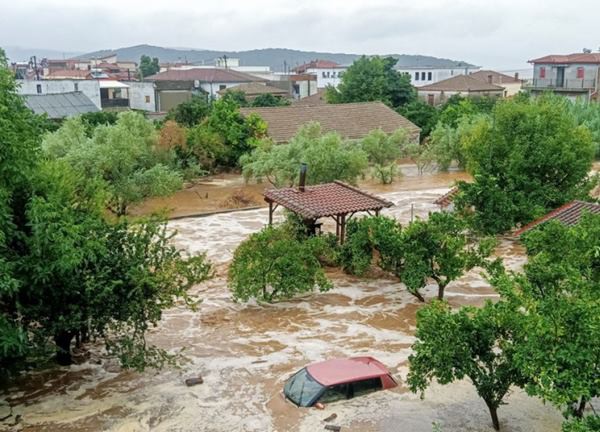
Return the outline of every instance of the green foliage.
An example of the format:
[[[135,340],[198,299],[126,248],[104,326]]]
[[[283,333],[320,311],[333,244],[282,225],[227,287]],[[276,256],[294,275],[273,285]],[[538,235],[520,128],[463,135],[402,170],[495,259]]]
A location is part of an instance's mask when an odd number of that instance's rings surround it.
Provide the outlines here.
[[[460,183],[462,193],[457,202],[458,207],[465,209],[474,208],[473,220],[474,226],[484,232],[495,233],[503,232],[518,224],[524,224],[575,198],[586,196],[592,184],[587,176],[590,169],[593,155],[591,135],[585,126],[578,126],[573,116],[566,110],[563,102],[551,97],[543,97],[535,99],[522,101],[506,101],[496,105],[491,116],[477,121],[466,137],[463,146],[466,153],[467,168],[476,180],[471,184]]]
[[[99,111],[97,112],[91,112],[82,114],[78,117],[80,117],[85,128],[87,137],[91,137],[95,128],[101,125],[113,125],[117,123],[118,117],[118,112],[104,111]]]
[[[595,156],[598,160],[600,157],[600,104],[592,103],[582,100],[577,100],[576,102],[569,104],[569,107],[571,112],[575,118],[577,123],[586,127],[590,130],[595,150]]]
[[[529,257],[523,274],[499,276],[494,282],[503,295],[510,299],[515,310],[521,311],[520,333],[525,335],[517,346],[516,360],[528,379],[527,393],[541,397],[560,407],[567,407],[567,415],[582,416],[586,403],[600,394],[600,216],[587,214],[575,227],[566,227],[556,222],[548,223],[528,234],[524,240]]]
[[[236,300],[246,301],[252,298],[269,302],[280,299],[290,298],[297,294],[310,292],[317,288],[321,291],[328,291],[331,287],[331,282],[326,278],[318,258],[323,249],[323,243],[319,238],[313,237],[303,241],[298,240],[287,230],[282,228],[266,227],[260,232],[253,234],[236,249],[229,271],[228,280],[229,285]]]
[[[173,120],[182,125],[188,127],[192,127],[202,122],[209,114],[211,109],[206,97],[206,96],[193,95],[190,100],[180,103],[169,111],[166,117],[166,120]]]
[[[266,178],[270,183],[276,186],[292,186],[297,182],[299,165],[303,162],[308,164],[307,184],[315,184],[339,180],[355,183],[358,178],[368,166],[367,154],[355,144],[343,141],[339,134],[335,133],[322,134],[319,123],[309,123],[301,128],[288,144],[274,145],[270,140],[262,140],[251,154],[243,156],[240,161],[245,179],[255,178],[259,181]]]
[[[46,155],[52,158],[66,160],[74,168],[86,174],[87,178],[98,178],[103,180],[109,193],[107,206],[117,215],[124,215],[131,204],[137,203],[149,197],[169,195],[182,187],[182,175],[173,167],[175,164],[173,152],[157,150],[157,135],[153,126],[140,115],[132,112],[119,113],[119,118],[115,126],[98,126],[90,139],[85,134],[85,128],[80,119],[68,119],[60,130],[45,137],[43,147]]]
[[[432,133],[428,146],[428,151],[431,158],[436,162],[438,170],[443,171],[447,171],[453,162],[457,162],[459,168],[465,168],[466,164],[466,148],[470,146],[474,135],[476,136],[479,128],[486,128],[488,119],[482,115],[474,115],[469,117],[465,116],[458,120],[458,124],[454,127],[440,121]]]
[[[465,307],[454,313],[447,303],[437,301],[417,311],[417,322],[416,341],[412,348],[414,352],[409,358],[410,368],[407,381],[412,391],[423,393],[433,379],[443,385],[468,377],[475,387],[479,396],[483,398],[490,412],[495,430],[499,430],[497,410],[512,385],[522,386],[525,381],[514,360],[514,350],[512,344],[512,310],[507,310],[504,304],[487,302],[483,308]]]
[[[361,142],[361,145],[368,157],[369,162],[373,165],[372,173],[374,178],[378,179],[382,184],[390,184],[399,173],[396,164],[397,159],[402,155],[402,151],[409,143],[409,138],[407,132],[401,128],[392,134],[388,135],[380,129],[372,130]]]
[[[210,130],[220,135],[227,150],[222,163],[227,166],[237,166],[240,157],[252,151],[256,144],[256,140],[262,138],[266,135],[267,127],[266,123],[256,114],[251,114],[245,118],[240,114],[238,105],[232,100],[225,97],[213,102],[210,114],[207,118],[206,123]]]
[[[497,98],[481,97],[466,97],[459,95],[452,95],[442,107],[439,114],[439,122],[450,127],[454,128],[466,117],[474,116],[480,114],[490,114],[495,106],[498,100]]]
[[[329,87],[326,93],[326,98],[329,103],[341,103],[358,102],[381,101],[393,107],[399,107],[416,99],[416,93],[411,84],[409,75],[400,73],[394,69],[397,60],[390,57],[382,58],[378,56],[370,57],[363,56],[352,64],[344,74],[341,82],[337,88]]]
[[[140,74],[142,78],[153,75],[160,72],[160,68],[159,59],[155,57],[151,59],[148,55],[142,55],[140,59],[139,68]]]
[[[436,108],[420,99],[416,99],[406,104],[405,104],[397,109],[398,113],[402,115],[422,129],[420,135],[422,141],[428,137],[438,122],[439,112]]]
[[[235,103],[239,107],[245,107],[249,105],[244,92],[233,88],[232,89],[228,89],[222,97],[224,99]]]
[[[291,104],[290,100],[286,98],[279,96],[275,96],[269,93],[259,95],[253,100],[251,105],[254,107],[267,107],[286,106]]]
[[[185,164],[192,165],[198,166],[205,171],[211,171],[215,169],[218,162],[224,159],[227,150],[222,138],[218,133],[214,132],[204,124],[199,124],[189,129],[187,136],[187,145],[185,149],[179,151],[183,153],[187,156]]]
[[[596,432],[600,431],[600,416],[593,414],[595,415],[590,415],[583,418],[575,418],[567,421],[563,424],[562,428],[562,432]]]

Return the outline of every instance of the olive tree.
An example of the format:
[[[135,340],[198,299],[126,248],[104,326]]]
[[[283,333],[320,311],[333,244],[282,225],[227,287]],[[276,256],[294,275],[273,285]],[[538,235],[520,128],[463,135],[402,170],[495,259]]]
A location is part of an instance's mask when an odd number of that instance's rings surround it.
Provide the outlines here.
[[[253,234],[236,249],[229,271],[228,278],[229,285],[235,299],[245,301],[253,298],[269,302],[280,299],[290,298],[297,294],[312,291],[316,288],[324,292],[331,288],[331,283],[326,277],[319,261],[319,256],[322,252],[324,246],[319,238],[314,237],[304,240],[299,240],[288,230],[281,227],[267,227],[259,232]]]
[[[240,160],[243,170],[243,174],[246,179],[254,178],[260,181],[265,179],[275,186],[292,186],[298,181],[298,170],[301,163],[307,163],[309,168],[307,183],[314,184],[339,180],[355,183],[368,165],[368,158],[366,153],[355,143],[344,141],[339,134],[331,132],[323,135],[319,123],[310,123],[300,128],[288,144],[276,145],[268,140],[263,140],[252,153],[244,156]]]
[[[396,161],[402,156],[402,150],[409,143],[410,139],[405,129],[399,129],[391,134],[387,134],[380,129],[375,129],[361,140],[361,146],[367,155],[369,163],[373,165],[373,177],[378,179],[383,184],[387,184],[392,183],[394,178],[397,174],[397,170]]]

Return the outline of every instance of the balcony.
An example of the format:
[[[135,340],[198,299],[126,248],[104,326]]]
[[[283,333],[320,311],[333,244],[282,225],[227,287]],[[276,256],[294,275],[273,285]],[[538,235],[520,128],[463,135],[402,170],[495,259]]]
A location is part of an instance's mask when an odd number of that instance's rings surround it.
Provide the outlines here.
[[[580,91],[585,92],[596,89],[596,79],[566,79],[562,80],[539,78],[534,78],[531,83],[527,85],[527,88],[534,90],[574,91]]]
[[[102,99],[101,100],[101,106],[103,109],[106,108],[128,108],[129,106],[129,99],[127,98],[104,98]]]

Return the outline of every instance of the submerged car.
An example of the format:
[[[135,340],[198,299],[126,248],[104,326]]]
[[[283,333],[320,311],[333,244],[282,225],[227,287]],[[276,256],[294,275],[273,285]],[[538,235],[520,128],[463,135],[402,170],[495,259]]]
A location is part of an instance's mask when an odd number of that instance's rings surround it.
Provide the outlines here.
[[[396,382],[383,364],[372,357],[355,357],[351,358],[332,359],[308,365],[290,377],[284,386],[284,396],[299,407],[311,407],[318,403],[323,404],[359,396],[378,390],[389,389],[397,386]]]

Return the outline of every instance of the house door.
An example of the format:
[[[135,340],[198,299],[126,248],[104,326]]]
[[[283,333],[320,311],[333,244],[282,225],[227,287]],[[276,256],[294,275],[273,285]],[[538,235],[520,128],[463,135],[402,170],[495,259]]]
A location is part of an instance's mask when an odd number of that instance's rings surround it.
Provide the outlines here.
[[[561,66],[557,67],[557,74],[556,87],[564,87],[565,73],[565,68],[564,66]]]
[[[428,104],[432,106],[434,105],[435,101],[435,96],[432,94],[428,94]]]

